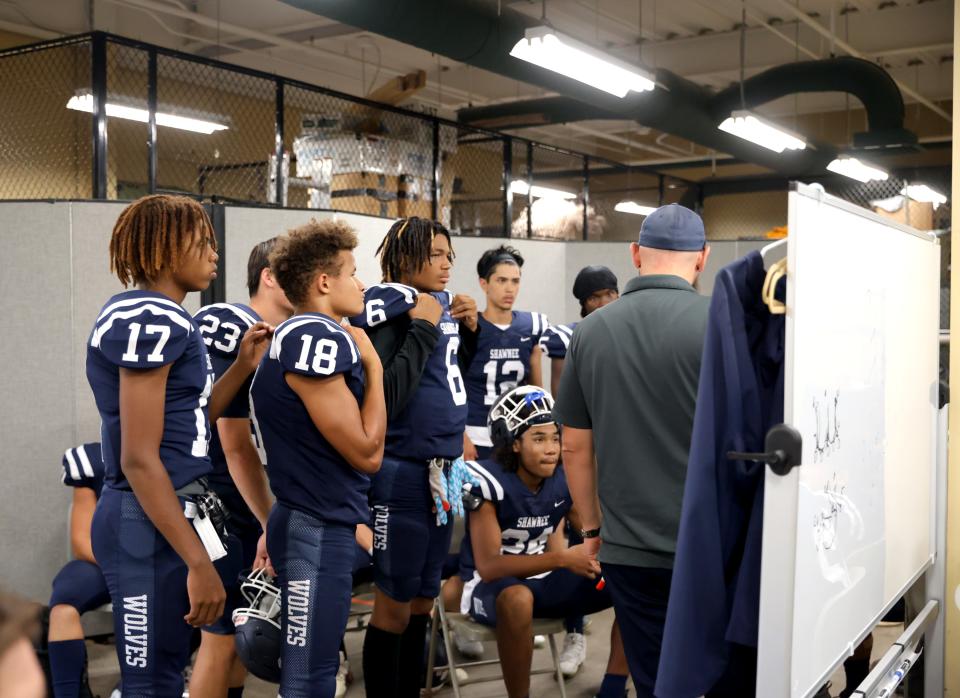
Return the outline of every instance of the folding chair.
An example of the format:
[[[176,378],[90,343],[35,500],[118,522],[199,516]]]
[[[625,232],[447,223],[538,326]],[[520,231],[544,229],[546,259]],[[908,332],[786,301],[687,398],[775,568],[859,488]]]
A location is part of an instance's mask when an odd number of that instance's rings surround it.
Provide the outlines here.
[[[471,641],[496,641],[496,636],[493,629],[473,621],[469,615],[445,612],[441,598],[435,601],[431,630],[426,684],[424,694],[428,698],[433,695],[432,679],[435,669],[447,669],[455,698],[460,698],[460,688],[465,685],[500,680],[502,675],[486,677],[471,678],[464,682],[459,681],[456,674],[456,669],[499,664],[500,659],[476,660],[465,662],[457,662],[455,649],[452,637],[453,632]],[[531,675],[555,673],[561,698],[566,698],[564,680],[559,663],[559,655],[554,635],[565,633],[563,619],[534,619],[532,625],[532,636],[543,635],[547,636],[552,658],[553,668],[531,670]],[[449,663],[444,667],[433,667],[438,629],[441,629]]]

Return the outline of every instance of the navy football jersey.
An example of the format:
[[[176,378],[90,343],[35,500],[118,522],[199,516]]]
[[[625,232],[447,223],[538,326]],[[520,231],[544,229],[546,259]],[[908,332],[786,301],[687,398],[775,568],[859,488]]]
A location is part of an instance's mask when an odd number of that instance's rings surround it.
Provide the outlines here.
[[[369,477],[352,467],[316,427],[301,399],[286,382],[285,375],[289,373],[322,378],[340,374],[359,405],[363,399],[364,379],[359,350],[352,337],[334,319],[319,313],[304,313],[290,318],[276,328],[269,352],[258,367],[250,391],[252,409],[251,419],[265,450],[269,464],[268,477],[277,500],[286,506],[323,520],[349,525],[366,522],[370,516],[365,493],[369,488]]]
[[[130,490],[120,465],[119,368],[149,369],[170,365],[166,388],[163,435],[160,446],[160,458],[176,489],[210,473],[211,467],[207,453],[210,430],[207,405],[213,384],[212,366],[196,323],[184,308],[162,294],[132,289],[113,296],[103,308],[96,321],[88,342],[86,372],[101,418],[101,442],[106,485],[115,489]]]
[[[246,331],[261,319],[253,309],[243,304],[216,303],[201,308],[194,316],[210,357],[215,375],[215,380],[220,378],[230,367],[237,358],[241,341]],[[218,432],[214,425],[211,431],[209,453],[212,469],[210,480],[224,484],[232,484]],[[249,418],[249,391],[252,375],[241,387],[221,416],[227,418]]]
[[[479,462],[468,461],[467,465],[480,483],[469,488],[472,494],[494,505],[501,532],[501,555],[537,555],[545,552],[547,540],[570,510],[572,502],[562,465],[558,465],[553,475],[544,480],[538,492],[533,492],[523,483],[515,472],[505,472],[496,461],[487,460]],[[468,525],[466,536],[461,546],[460,565],[461,577],[469,580],[473,575],[475,566]],[[530,578],[546,577],[548,571]]]
[[[389,421],[386,436],[385,455],[397,458],[424,461],[434,458],[455,459],[463,453],[463,436],[467,414],[467,395],[458,360],[458,352],[460,344],[459,323],[450,316],[453,293],[446,291],[431,293],[442,305],[442,315],[438,326],[442,335],[426,364],[415,392],[398,417]],[[394,282],[369,286],[365,292],[365,313],[350,319],[354,326],[370,328],[407,312],[416,304],[417,290]]]
[[[548,324],[546,316],[537,312],[513,311],[511,323],[505,330],[485,319],[481,313],[478,318],[479,333],[477,351],[467,372],[466,383],[469,407],[467,422],[471,438],[476,445],[491,446],[486,424],[489,410],[499,396],[516,386],[526,384],[529,380],[531,351],[540,341],[542,335]]]
[[[540,348],[552,359],[564,359],[565,357],[575,328],[578,323],[572,323],[565,325],[551,325],[542,335],[540,339]]]
[[[100,443],[92,442],[66,450],[62,460],[62,481],[66,486],[92,489],[99,499],[99,496],[103,485],[104,475],[104,467]]]

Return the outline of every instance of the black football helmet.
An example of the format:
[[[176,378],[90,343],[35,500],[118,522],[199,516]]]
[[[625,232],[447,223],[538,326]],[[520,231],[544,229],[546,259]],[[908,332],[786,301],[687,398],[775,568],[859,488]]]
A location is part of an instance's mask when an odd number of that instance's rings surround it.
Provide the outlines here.
[[[280,683],[281,635],[280,615],[281,611],[281,593],[274,580],[264,569],[251,572],[241,582],[241,591],[249,605],[235,609],[232,615],[235,631],[235,644],[238,657],[249,672],[262,680],[275,683]]]

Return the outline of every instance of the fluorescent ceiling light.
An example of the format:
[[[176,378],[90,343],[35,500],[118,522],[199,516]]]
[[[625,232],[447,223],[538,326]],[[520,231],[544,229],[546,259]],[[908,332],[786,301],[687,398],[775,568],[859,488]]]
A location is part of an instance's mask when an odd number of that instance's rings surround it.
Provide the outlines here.
[[[854,157],[843,156],[835,159],[828,164],[827,169],[838,174],[857,180],[864,183],[876,180],[882,181],[888,179],[889,174],[883,170],[867,164]]]
[[[229,129],[226,125],[164,112],[156,111],[155,116],[157,126],[164,126],[198,133],[211,134],[217,131]],[[145,109],[141,109],[110,102],[106,103],[106,113],[108,117],[114,117],[147,123],[149,118],[149,112]],[[89,113],[93,113],[93,94],[82,94],[71,97],[66,106],[70,109]]]
[[[632,65],[602,52],[546,26],[527,28],[524,38],[517,42],[509,54],[514,57],[553,71],[622,98],[630,91],[640,92],[654,90],[655,84],[651,75]]]
[[[921,202],[931,203],[936,207],[947,202],[947,197],[924,184],[917,185],[908,185],[901,193],[916,201]]]
[[[543,186],[533,185],[529,192],[533,198],[555,198],[571,200],[578,196],[574,193]],[[528,186],[526,181],[518,179],[511,182],[510,191],[513,195],[528,196]]]
[[[802,138],[779,127],[770,122],[747,111],[740,110],[734,112],[719,125],[719,129],[781,154],[785,150],[801,150],[806,148],[806,143]]]
[[[647,216],[657,209],[654,207],[641,205],[633,201],[622,201],[617,203],[614,210],[618,212]]]

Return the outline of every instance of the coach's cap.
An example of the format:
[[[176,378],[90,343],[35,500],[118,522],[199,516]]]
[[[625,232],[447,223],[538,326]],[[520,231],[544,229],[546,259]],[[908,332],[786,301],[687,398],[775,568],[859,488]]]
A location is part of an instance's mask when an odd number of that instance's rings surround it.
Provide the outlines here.
[[[581,269],[577,275],[573,287],[573,294],[582,305],[594,293],[601,290],[609,290],[618,291],[618,281],[616,276],[608,267],[600,265],[591,265]]]
[[[704,225],[699,215],[687,208],[677,204],[670,204],[656,209],[645,218],[642,224],[638,242],[640,246],[673,251],[699,251],[704,249],[706,242]]]

